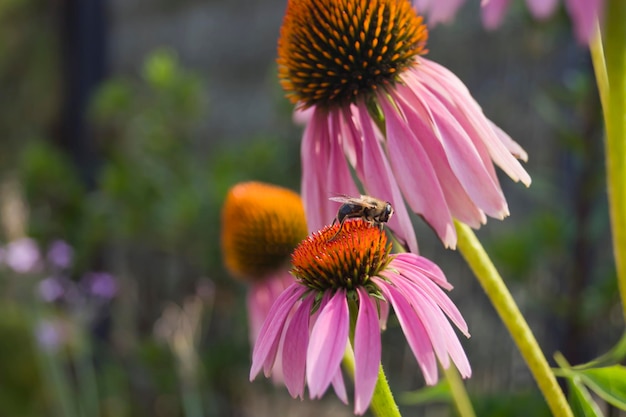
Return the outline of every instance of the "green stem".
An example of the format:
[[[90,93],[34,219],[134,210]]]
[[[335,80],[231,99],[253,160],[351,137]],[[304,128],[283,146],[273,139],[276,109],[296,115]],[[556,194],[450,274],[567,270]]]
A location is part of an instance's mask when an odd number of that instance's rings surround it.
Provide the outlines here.
[[[605,125],[607,122],[608,97],[609,89],[608,79],[604,54],[604,50],[602,42],[602,35],[600,29],[599,22],[596,22],[595,27],[594,34],[589,46],[599,95],[605,119]]]
[[[464,384],[456,368],[451,364],[447,369],[443,369],[446,379],[449,385],[451,394],[460,417],[476,417],[474,410]]]
[[[59,362],[58,353],[45,351],[43,348],[39,348],[38,355],[46,383],[52,394],[59,417],[79,417],[72,400],[73,397],[69,382],[63,371],[62,366]]]
[[[83,346],[79,349],[75,347],[68,347],[68,356],[72,363],[76,375],[80,414],[84,416],[97,417],[100,415],[100,409],[97,379],[93,363],[93,351],[91,343],[90,336],[87,331],[87,324],[82,321],[81,332],[82,332]]]
[[[398,407],[394,399],[381,363],[379,367],[378,377],[370,405],[370,409],[375,416],[382,417],[401,417]],[[356,323],[358,312],[358,308],[354,300],[349,301],[350,321],[350,344],[346,348],[343,360],[344,367],[349,375],[354,379],[355,371],[355,367],[354,354],[351,346],[354,346],[354,336]]]
[[[455,221],[458,238],[458,248],[485,291],[508,330],[526,362],[550,408],[554,416],[574,416],[561,389],[558,384],[534,336],[498,272],[475,235],[469,227],[459,222]]]
[[[613,245],[619,289],[622,303],[624,317],[626,320],[626,24],[626,0],[608,0],[606,4],[605,44],[606,69],[608,81],[608,105],[605,109],[606,131],[606,139],[605,146],[609,208],[613,238]]]
[[[389,386],[383,367],[380,365],[378,374],[378,378],[370,405],[370,409],[375,416],[382,417],[401,417],[399,410]],[[354,356],[351,348],[347,347],[343,360],[344,367],[350,376],[354,379],[354,371],[355,367],[354,360]]]

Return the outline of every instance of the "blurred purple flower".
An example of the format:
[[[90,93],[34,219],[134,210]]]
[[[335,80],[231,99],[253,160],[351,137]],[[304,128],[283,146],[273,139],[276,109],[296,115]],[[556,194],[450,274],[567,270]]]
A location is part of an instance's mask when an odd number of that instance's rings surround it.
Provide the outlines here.
[[[104,272],[92,272],[85,275],[82,280],[86,293],[93,296],[107,300],[112,298],[116,295],[118,288],[117,282],[111,274]]]
[[[16,272],[21,273],[28,273],[37,271],[39,269],[41,257],[39,249],[35,241],[29,238],[23,238],[13,241],[6,245],[4,260],[9,267]]]
[[[74,253],[74,249],[63,240],[54,240],[50,245],[48,249],[47,255],[47,259],[54,267],[62,269],[68,268],[72,264]]]
[[[62,323],[58,320],[42,319],[37,324],[35,328],[35,338],[38,344],[44,351],[52,353],[56,352],[62,344],[64,344],[68,339],[68,334]]]
[[[46,278],[40,282],[37,288],[37,292],[39,296],[43,301],[48,302],[53,302],[59,300],[66,293],[67,287],[67,282],[61,278],[55,276],[51,276]]]

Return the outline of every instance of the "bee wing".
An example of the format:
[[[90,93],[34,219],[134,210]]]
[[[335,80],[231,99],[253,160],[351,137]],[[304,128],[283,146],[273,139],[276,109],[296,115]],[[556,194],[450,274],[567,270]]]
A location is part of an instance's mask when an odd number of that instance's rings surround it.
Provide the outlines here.
[[[375,205],[366,199],[368,196],[355,197],[351,197],[346,195],[340,195],[334,196],[329,198],[329,200],[342,203],[354,204],[370,208],[375,208]]]

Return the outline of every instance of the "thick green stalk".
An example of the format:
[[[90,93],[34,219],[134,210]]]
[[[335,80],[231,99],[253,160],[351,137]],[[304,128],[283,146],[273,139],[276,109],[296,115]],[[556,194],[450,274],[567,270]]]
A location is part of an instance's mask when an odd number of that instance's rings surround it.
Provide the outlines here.
[[[605,18],[605,46],[606,70],[608,81],[608,106],[604,108],[606,124],[606,140],[605,144],[608,194],[609,207],[613,238],[613,245],[618,281],[624,316],[626,321],[626,23],[626,0],[607,0]]]
[[[387,380],[382,364],[379,366],[378,377],[370,405],[370,409],[375,416],[382,417],[401,417],[398,406],[395,401]],[[344,367],[353,380],[355,372],[354,354],[351,346],[354,346],[354,339],[355,329],[358,312],[358,308],[353,300],[349,302],[350,318],[350,344],[346,349],[343,360]]]
[[[389,386],[383,367],[380,365],[378,374],[378,378],[370,405],[370,409],[375,416],[382,417],[401,417],[399,410]],[[355,367],[352,349],[348,347],[344,356],[343,361],[344,367],[350,376],[354,379],[354,371]]]
[[[573,415],[564,395],[557,382],[555,377],[532,332],[499,274],[478,239],[469,227],[459,222],[455,221],[458,238],[458,248],[480,283],[507,328],[533,375],[554,416],[565,416],[572,417]]]

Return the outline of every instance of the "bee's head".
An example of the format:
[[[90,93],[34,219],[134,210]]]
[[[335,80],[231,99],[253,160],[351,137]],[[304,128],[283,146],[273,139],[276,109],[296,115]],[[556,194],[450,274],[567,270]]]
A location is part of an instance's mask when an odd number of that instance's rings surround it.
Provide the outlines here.
[[[382,215],[381,216],[381,221],[383,222],[387,222],[393,214],[394,212],[393,208],[389,202],[386,202],[386,204]]]

